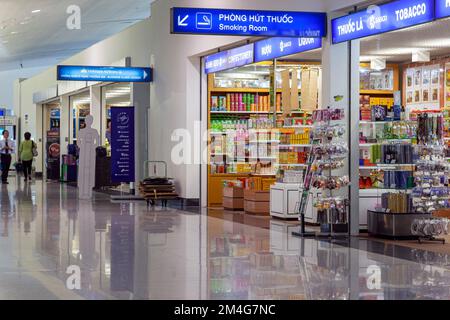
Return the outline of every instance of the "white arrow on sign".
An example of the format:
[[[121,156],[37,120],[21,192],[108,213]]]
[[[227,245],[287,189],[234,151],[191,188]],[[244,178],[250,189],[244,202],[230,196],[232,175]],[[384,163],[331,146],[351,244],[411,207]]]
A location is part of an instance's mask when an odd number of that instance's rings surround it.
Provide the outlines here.
[[[184,22],[186,22],[186,21],[189,17],[189,15],[186,15],[182,20],[180,15],[179,17],[178,15],[178,26],[182,26],[184,27],[188,26],[188,24]]]
[[[143,71],[144,79],[147,79],[148,74],[147,73],[145,70]]]

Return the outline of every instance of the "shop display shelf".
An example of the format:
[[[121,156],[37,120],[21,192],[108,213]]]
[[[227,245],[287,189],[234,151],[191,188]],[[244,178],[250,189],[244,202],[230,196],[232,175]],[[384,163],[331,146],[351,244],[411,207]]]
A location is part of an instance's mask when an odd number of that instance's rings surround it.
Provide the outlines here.
[[[362,147],[370,147],[378,144],[376,143],[360,143],[359,146]]]
[[[277,159],[277,157],[275,156],[250,156],[246,158],[253,159]]]
[[[280,144],[279,147],[282,148],[289,148],[296,147],[309,148],[313,146],[310,144]]]
[[[363,124],[387,124],[394,123],[392,124],[406,122],[412,123],[416,123],[416,121],[408,120],[397,120],[379,121],[370,121],[362,120],[358,123]]]
[[[393,95],[394,93],[394,91],[392,90],[385,90],[367,89],[361,89],[360,92],[360,94],[369,95]]]
[[[238,114],[236,115],[243,114],[271,114],[274,112],[268,111],[211,111],[210,114],[226,115],[227,114]],[[282,114],[282,112],[277,112],[277,114]]]
[[[269,143],[280,143],[280,141],[278,140],[254,140],[256,141],[251,141],[248,143],[253,144],[257,144],[262,143],[260,144]]]
[[[228,133],[224,131],[225,132],[210,132],[211,135],[225,135]]]
[[[313,125],[296,125],[292,126],[283,126],[283,128],[290,129],[298,129],[309,128],[313,128]]]
[[[406,138],[402,139],[380,139],[378,142],[374,143],[360,143],[360,147],[361,145],[368,146],[375,145],[392,142],[412,142],[412,138]]]
[[[375,166],[360,166],[360,170],[390,170],[395,171],[393,170],[404,171],[410,171],[408,170],[414,171],[415,165],[416,164],[379,164]],[[404,168],[401,167],[406,167],[406,169]]]
[[[283,163],[285,164],[277,164],[274,166],[283,166],[298,167],[306,167],[309,165],[305,164],[289,164]]]
[[[216,93],[216,92],[219,93],[269,93],[269,88],[213,88],[212,87],[211,92]]]
[[[365,189],[359,189],[360,196],[361,195],[368,196],[372,196],[381,197],[381,194],[386,193],[391,193],[394,191],[402,192],[410,194],[412,193],[412,189],[391,188],[390,188],[369,188]]]

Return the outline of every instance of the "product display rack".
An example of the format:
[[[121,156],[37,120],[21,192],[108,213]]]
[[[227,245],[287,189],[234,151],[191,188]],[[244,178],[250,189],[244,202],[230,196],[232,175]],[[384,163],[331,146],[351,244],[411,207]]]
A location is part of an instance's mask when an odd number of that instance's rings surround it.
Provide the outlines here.
[[[308,167],[304,178],[303,189],[300,196],[299,209],[301,224],[301,231],[292,233],[293,235],[303,237],[308,237],[312,236],[333,238],[337,237],[348,236],[349,229],[348,218],[348,200],[344,197],[336,197],[335,190],[345,189],[350,184],[348,176],[344,175],[333,176],[334,171],[340,169],[344,166],[343,159],[347,158],[348,148],[345,143],[341,139],[345,132],[344,126],[340,123],[344,117],[344,111],[341,109],[328,107],[327,109],[314,111],[313,120],[315,125],[311,133],[311,138],[313,142],[313,147],[308,160]],[[318,211],[318,222],[321,226],[321,231],[314,234],[305,232],[305,211],[308,204],[312,188],[324,190],[321,197],[315,200],[315,206]]]

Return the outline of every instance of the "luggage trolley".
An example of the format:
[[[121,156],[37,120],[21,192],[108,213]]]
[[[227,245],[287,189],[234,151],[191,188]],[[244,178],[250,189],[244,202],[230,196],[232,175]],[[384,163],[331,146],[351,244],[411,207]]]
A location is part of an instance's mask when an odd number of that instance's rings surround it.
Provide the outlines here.
[[[139,189],[141,194],[147,203],[147,207],[154,206],[157,200],[161,200],[163,207],[167,207],[168,200],[173,200],[178,199],[178,195],[175,190],[175,187],[173,179],[167,177],[168,170],[167,167],[167,163],[163,161],[144,161],[144,173],[146,178],[140,183]],[[161,168],[163,167],[164,175],[159,174]]]

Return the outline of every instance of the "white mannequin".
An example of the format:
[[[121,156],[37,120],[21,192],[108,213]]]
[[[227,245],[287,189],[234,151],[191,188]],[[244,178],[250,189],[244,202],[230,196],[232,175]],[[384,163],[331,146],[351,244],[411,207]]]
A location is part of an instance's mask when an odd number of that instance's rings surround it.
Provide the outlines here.
[[[94,120],[92,115],[88,115],[85,120],[86,124],[85,128],[80,130],[78,139],[79,147],[79,167],[78,178],[79,198],[88,200],[92,199],[92,191],[95,185],[96,154],[96,148],[98,147],[100,138],[97,130],[92,128],[93,120]]]

